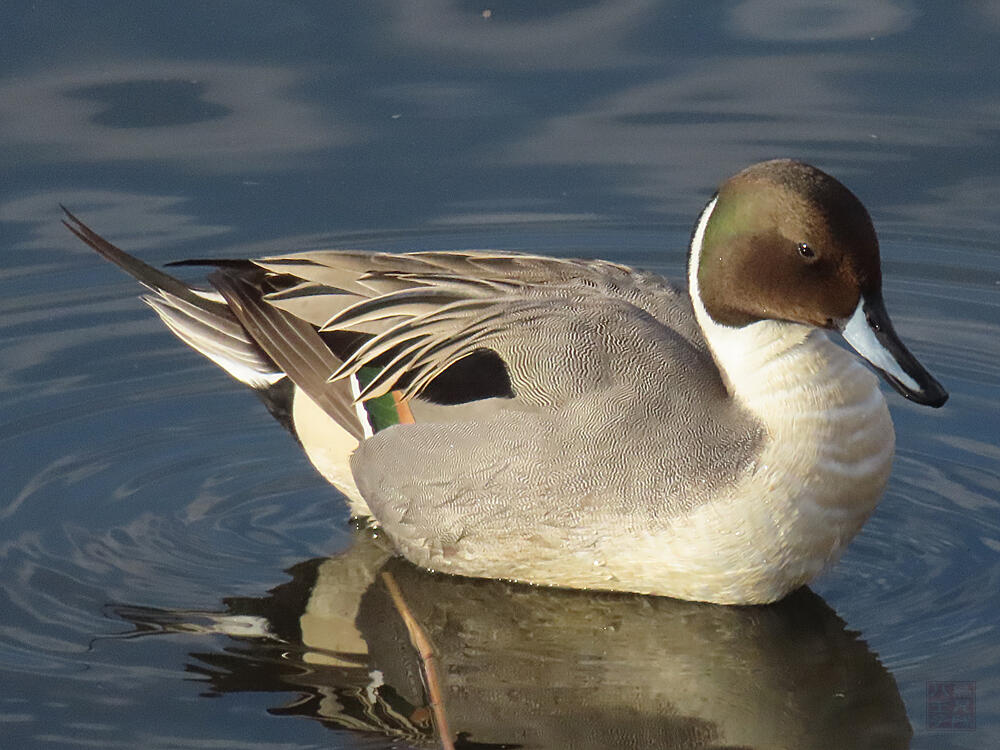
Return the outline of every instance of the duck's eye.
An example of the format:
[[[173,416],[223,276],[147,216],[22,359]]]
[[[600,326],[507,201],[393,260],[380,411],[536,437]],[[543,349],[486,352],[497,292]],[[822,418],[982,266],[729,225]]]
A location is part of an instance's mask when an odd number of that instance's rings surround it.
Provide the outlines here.
[[[804,242],[798,243],[797,248],[799,255],[804,258],[815,258],[815,251],[811,248],[809,244]]]

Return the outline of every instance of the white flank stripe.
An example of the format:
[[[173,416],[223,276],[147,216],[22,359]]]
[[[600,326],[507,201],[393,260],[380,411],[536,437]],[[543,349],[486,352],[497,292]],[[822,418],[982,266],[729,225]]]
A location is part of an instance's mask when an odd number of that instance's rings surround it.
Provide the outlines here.
[[[352,396],[355,400],[355,407],[358,418],[363,430],[364,438],[369,438],[374,434],[368,414],[363,401],[358,400],[361,391],[359,381],[356,374],[352,374],[349,378]]]

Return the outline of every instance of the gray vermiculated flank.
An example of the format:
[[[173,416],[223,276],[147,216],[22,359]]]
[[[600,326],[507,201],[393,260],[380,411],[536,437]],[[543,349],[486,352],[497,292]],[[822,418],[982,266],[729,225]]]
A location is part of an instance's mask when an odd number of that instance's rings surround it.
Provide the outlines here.
[[[480,405],[477,422],[458,421],[463,407],[455,407],[457,421],[394,426],[362,443],[351,462],[361,492],[394,537],[417,545],[431,539],[435,546],[463,545],[463,556],[475,556],[477,545],[488,546],[493,534],[530,533],[539,525],[567,529],[586,525],[593,514],[632,525],[661,525],[706,501],[752,464],[762,441],[760,427],[730,399],[695,322],[688,297],[654,274],[624,273],[614,266],[607,276],[588,267],[593,277],[547,285],[536,281],[520,293],[493,301],[502,311],[489,312],[502,322],[479,345],[495,350],[507,365],[515,396]],[[519,306],[529,306],[533,314],[519,315]]]

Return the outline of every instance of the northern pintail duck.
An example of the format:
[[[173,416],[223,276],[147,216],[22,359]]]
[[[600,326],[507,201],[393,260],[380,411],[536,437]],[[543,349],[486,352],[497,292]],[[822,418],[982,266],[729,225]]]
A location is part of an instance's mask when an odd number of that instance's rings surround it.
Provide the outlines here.
[[[411,562],[436,571],[565,587],[629,591],[732,604],[772,602],[810,580],[837,557],[872,512],[888,480],[894,448],[893,426],[875,375],[826,335],[835,330],[902,395],[923,405],[942,406],[948,395],[897,338],[883,303],[878,239],[860,200],[834,178],[800,161],[778,160],[755,164],[726,181],[700,214],[690,243],[687,295],[658,275],[613,263],[483,251],[388,253],[328,250],[237,261],[188,261],[213,267],[211,291],[201,291],[143,263],[107,242],[69,213],[67,225],[84,242],[142,282],[152,292],[143,298],[176,335],[256,391],[291,428],[315,467],[348,498],[353,515],[372,519]]]

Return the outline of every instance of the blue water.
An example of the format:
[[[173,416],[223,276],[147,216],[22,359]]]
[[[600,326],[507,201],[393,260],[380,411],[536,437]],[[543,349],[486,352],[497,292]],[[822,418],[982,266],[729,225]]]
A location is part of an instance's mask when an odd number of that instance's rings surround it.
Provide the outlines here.
[[[282,748],[435,746],[413,652],[380,573],[389,571],[438,650],[451,728],[471,742],[542,747],[856,747],[985,748],[1000,744],[1000,181],[1000,12],[991,3],[923,4],[883,1],[484,3],[429,0],[356,4],[235,2],[150,4],[11,2],[0,7],[0,253],[0,747]],[[937,412],[887,394],[897,430],[897,461],[884,501],[838,565],[798,596],[767,610],[724,609],[637,597],[593,596],[430,576],[385,559],[377,543],[349,527],[345,506],[254,398],[171,336],[139,301],[135,284],[83,247],[58,222],[60,201],[116,243],[153,263],[191,256],[228,257],[321,247],[403,250],[487,247],[609,259],[680,276],[690,226],[718,182],[749,163],[775,156],[798,156],[840,177],[865,201],[881,234],[887,304],[907,345],[952,393]]]

